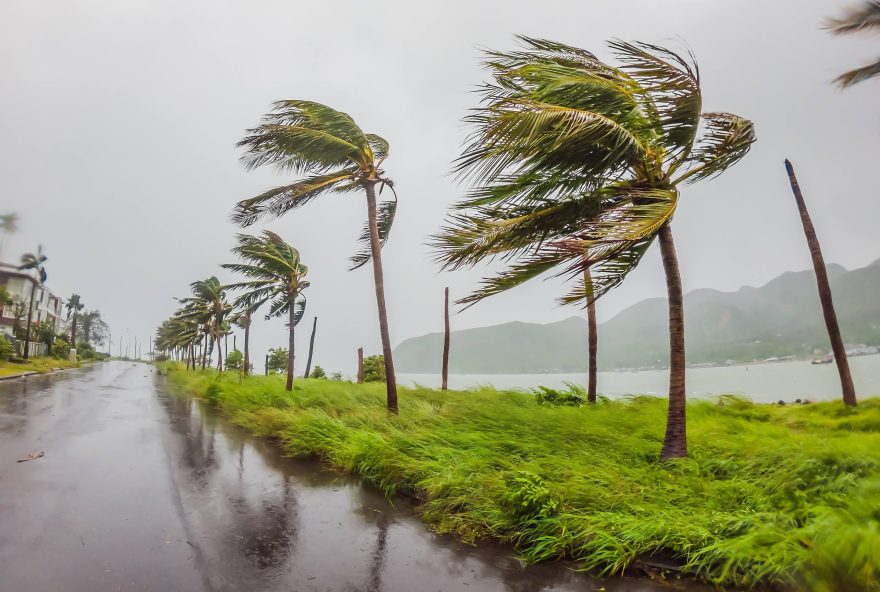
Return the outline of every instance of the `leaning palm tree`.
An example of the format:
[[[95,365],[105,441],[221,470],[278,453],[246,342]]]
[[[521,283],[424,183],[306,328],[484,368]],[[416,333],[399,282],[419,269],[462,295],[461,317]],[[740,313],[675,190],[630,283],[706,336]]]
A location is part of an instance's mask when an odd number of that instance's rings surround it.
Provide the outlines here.
[[[387,381],[387,406],[390,411],[397,412],[397,392],[385,300],[381,248],[388,238],[397,204],[392,181],[386,177],[381,165],[388,156],[389,142],[374,134],[364,133],[350,116],[321,104],[303,100],[286,100],[276,102],[272,111],[238,145],[247,149],[243,160],[249,169],[271,164],[282,173],[292,172],[306,176],[290,184],[273,188],[253,198],[239,202],[232,216],[232,220],[246,227],[260,219],[278,217],[325,194],[363,190],[366,196],[368,218],[360,238],[363,249],[352,258],[352,270],[372,261],[381,337]],[[392,199],[377,204],[377,195],[386,186],[391,189]]]
[[[292,390],[294,378],[295,328],[305,313],[306,299],[302,293],[311,283],[305,279],[309,269],[301,263],[299,252],[271,231],[264,231],[261,237],[242,235],[237,235],[238,245],[231,250],[242,259],[242,263],[223,264],[223,268],[242,274],[249,280],[231,284],[225,287],[234,290],[244,290],[243,294],[236,299],[235,307],[255,311],[265,304],[270,304],[266,319],[287,316],[289,341],[286,390]]]
[[[837,367],[841,384],[843,403],[849,406],[857,406],[857,399],[853,381],[849,366],[845,345],[840,330],[835,309],[833,303],[832,293],[823,256],[818,238],[810,216],[798,181],[792,163],[786,159],[785,166],[801,220],[816,276],[819,297],[836,367]]]
[[[191,283],[192,296],[179,300],[185,306],[180,318],[196,321],[202,326],[206,342],[209,335],[211,339],[211,347],[217,346],[217,366],[218,372],[223,372],[223,351],[221,345],[221,339],[224,329],[224,321],[233,308],[226,300],[225,288],[215,276]],[[203,350],[203,368],[205,364],[206,354],[210,350]]]
[[[841,17],[830,19],[826,22],[828,30],[837,35],[872,31],[876,32],[880,31],[880,0],[865,0],[862,4],[849,10]],[[843,89],[860,82],[880,76],[880,58],[867,65],[847,72],[836,78],[834,82]]]
[[[76,340],[77,324],[79,313],[84,308],[84,304],[81,303],[81,297],[77,294],[73,293],[67,301],[65,308],[67,311],[67,318],[71,320],[71,347],[76,348]]]
[[[459,172],[473,181],[475,186],[434,242],[441,262],[447,270],[470,266],[487,259],[500,258],[512,264],[497,276],[485,279],[482,287],[459,303],[472,304],[550,271],[576,281],[575,287],[560,300],[565,303],[590,303],[620,284],[657,238],[660,245],[668,292],[670,341],[670,379],[667,427],[661,458],[686,456],[684,315],[681,281],[671,228],[681,186],[718,175],[746,154],[755,138],[752,122],[728,113],[703,113],[699,74],[695,61],[655,45],[614,41],[608,44],[621,63],[617,66],[607,64],[588,51],[550,41],[520,37],[524,50],[507,53],[490,52],[487,64],[495,79],[483,87],[484,104],[467,118],[476,128],[457,165]]]
[[[18,271],[33,271],[32,286],[28,310],[23,357],[25,359],[29,359],[30,347],[31,329],[34,305],[37,288],[45,282],[46,278],[46,272],[43,264],[47,259],[42,250],[42,246],[38,246],[37,253],[27,253],[21,256],[21,263],[18,267]]]

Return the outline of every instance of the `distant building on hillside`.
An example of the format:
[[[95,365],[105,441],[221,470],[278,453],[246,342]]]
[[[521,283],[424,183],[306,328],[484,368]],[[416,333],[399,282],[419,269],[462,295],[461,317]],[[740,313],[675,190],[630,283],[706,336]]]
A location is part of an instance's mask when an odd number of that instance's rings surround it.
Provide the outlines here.
[[[15,265],[0,262],[0,286],[5,287],[10,296],[16,301],[22,303],[24,307],[24,318],[22,322],[26,322],[27,311],[30,301],[32,290],[37,289],[34,302],[33,322],[45,323],[51,322],[55,332],[61,332],[62,299],[56,296],[45,286],[39,286],[31,275],[23,271],[19,271]],[[0,312],[0,332],[11,335],[16,321],[16,304],[4,306]]]

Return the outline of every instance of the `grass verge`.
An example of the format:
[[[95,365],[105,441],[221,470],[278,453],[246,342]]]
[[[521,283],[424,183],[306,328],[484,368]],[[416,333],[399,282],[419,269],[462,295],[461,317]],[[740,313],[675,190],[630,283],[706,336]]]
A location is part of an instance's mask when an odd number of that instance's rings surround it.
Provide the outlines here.
[[[835,402],[782,407],[756,404],[735,396],[688,404],[690,458],[658,464],[666,413],[665,400],[641,396],[589,407],[540,406],[530,394],[489,389],[443,392],[425,388],[401,389],[400,416],[389,416],[384,408],[384,384],[359,385],[325,380],[297,380],[293,393],[285,393],[281,377],[251,377],[240,381],[236,375],[186,371],[172,363],[159,363],[175,390],[199,395],[255,434],[275,438],[289,455],[316,457],[340,469],[357,474],[390,494],[404,491],[420,499],[424,521],[437,531],[455,533],[467,541],[487,539],[513,543],[529,562],[574,557],[587,570],[616,575],[644,557],[674,558],[693,576],[720,584],[816,590],[880,591],[880,399],[865,400],[854,410]]]
[[[15,363],[7,361],[0,361],[0,377],[13,375],[25,372],[31,372],[46,373],[58,368],[72,368],[81,366],[83,362],[72,362],[51,357],[41,357],[37,358],[33,358],[25,362],[19,363]]]

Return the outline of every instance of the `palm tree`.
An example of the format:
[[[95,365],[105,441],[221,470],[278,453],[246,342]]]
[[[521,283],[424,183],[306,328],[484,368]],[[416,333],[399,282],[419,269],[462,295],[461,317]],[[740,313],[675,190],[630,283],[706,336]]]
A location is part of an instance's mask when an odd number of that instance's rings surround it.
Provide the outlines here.
[[[870,31],[880,31],[880,0],[865,0],[860,6],[851,8],[842,17],[830,19],[826,23],[829,30],[835,35],[856,33]],[[834,82],[843,89],[869,79],[880,76],[880,59],[867,65],[844,73],[836,78]]]
[[[363,132],[350,116],[319,103],[297,100],[283,100],[275,103],[272,112],[266,115],[261,125],[248,131],[249,135],[239,142],[238,146],[247,148],[244,161],[249,170],[264,165],[274,165],[281,173],[292,172],[306,176],[290,184],[271,189],[253,198],[239,202],[231,219],[245,227],[264,217],[275,218],[328,193],[364,190],[367,201],[367,222],[361,235],[362,250],[352,258],[352,270],[372,261],[381,337],[387,380],[387,406],[392,413],[398,409],[396,384],[385,300],[381,248],[388,238],[396,210],[397,200],[392,181],[386,177],[381,165],[388,156],[389,143],[377,135]],[[377,203],[377,185],[380,193],[385,186],[392,190],[393,199]]]
[[[681,281],[670,224],[678,204],[680,186],[718,175],[745,155],[756,137],[752,123],[730,113],[703,113],[699,74],[695,61],[655,45],[614,41],[608,44],[622,65],[607,65],[590,52],[550,41],[519,37],[525,48],[511,53],[489,52],[487,64],[495,80],[483,87],[484,103],[466,119],[477,127],[457,164],[458,171],[476,184],[434,243],[445,269],[455,269],[498,257],[511,263],[508,269],[484,281],[478,290],[458,302],[472,304],[548,272],[576,280],[576,286],[560,300],[565,303],[593,302],[622,281],[657,238],[667,280],[670,336],[670,381],[667,426],[661,458],[686,456],[684,317]]]
[[[76,349],[76,335],[78,315],[79,313],[84,307],[80,300],[80,295],[73,293],[65,305],[67,312],[67,318],[70,319],[72,314],[71,329],[71,347]]]
[[[23,358],[29,360],[29,351],[30,338],[34,304],[37,288],[45,282],[46,278],[46,273],[43,263],[48,259],[42,252],[42,246],[39,246],[36,254],[32,253],[27,253],[21,256],[21,263],[17,269],[21,271],[33,270],[34,274],[29,306],[28,311]]]
[[[180,318],[195,321],[201,325],[205,341],[210,336],[212,349],[215,345],[217,349],[217,366],[218,372],[223,372],[223,354],[221,344],[221,339],[224,329],[224,323],[226,316],[231,312],[232,307],[225,299],[225,288],[215,276],[191,283],[192,296],[180,300],[184,307]],[[206,347],[203,351],[203,368],[210,351]]]
[[[294,379],[295,327],[302,318],[305,310],[306,300],[302,293],[310,284],[305,278],[309,269],[301,263],[299,252],[271,231],[264,231],[261,237],[239,234],[237,238],[239,244],[231,250],[242,259],[243,263],[225,264],[221,267],[243,274],[249,280],[225,286],[230,289],[245,291],[235,302],[235,306],[249,310],[256,310],[267,303],[271,306],[265,318],[288,316],[289,341],[286,390],[291,391]]]
[[[244,330],[243,371],[244,375],[249,374],[250,370],[249,343],[249,336],[252,319],[252,314],[256,311],[249,308],[244,308],[234,315],[232,319],[233,323]]]
[[[808,245],[817,280],[818,290],[824,318],[841,384],[843,402],[849,406],[857,406],[857,401],[853,381],[850,371],[846,350],[842,337],[834,308],[831,289],[824,260],[818,239],[803,197],[793,166],[790,161],[786,159],[785,166],[798,209]]]

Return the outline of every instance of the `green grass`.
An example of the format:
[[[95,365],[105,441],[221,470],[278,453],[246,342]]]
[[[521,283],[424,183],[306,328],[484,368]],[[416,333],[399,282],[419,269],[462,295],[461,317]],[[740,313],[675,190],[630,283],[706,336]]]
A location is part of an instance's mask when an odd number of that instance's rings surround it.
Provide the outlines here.
[[[425,388],[400,389],[400,416],[389,416],[384,408],[384,384],[361,385],[323,380],[297,380],[293,394],[284,391],[281,377],[252,377],[239,382],[237,375],[186,371],[172,364],[159,364],[177,390],[200,395],[253,433],[275,438],[289,455],[316,457],[344,471],[353,472],[390,494],[404,492],[419,497],[424,521],[437,531],[454,533],[470,542],[488,539],[514,543],[529,562],[566,557],[579,560],[585,569],[606,574],[619,574],[637,558],[657,554],[678,558],[692,575],[717,583],[745,586],[772,585],[821,592],[879,590],[880,569],[880,399],[863,400],[856,410],[834,403],[778,407],[731,397],[688,404],[690,459],[658,463],[667,409],[663,399],[640,397],[588,407],[539,406],[530,394],[484,389],[443,392]]]
[[[7,361],[0,361],[0,377],[29,372],[47,373],[56,368],[72,368],[81,366],[83,362],[71,362],[67,360],[62,360],[51,357],[37,357],[21,363],[15,363]]]

